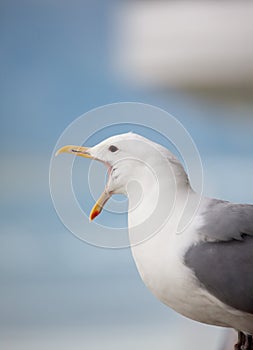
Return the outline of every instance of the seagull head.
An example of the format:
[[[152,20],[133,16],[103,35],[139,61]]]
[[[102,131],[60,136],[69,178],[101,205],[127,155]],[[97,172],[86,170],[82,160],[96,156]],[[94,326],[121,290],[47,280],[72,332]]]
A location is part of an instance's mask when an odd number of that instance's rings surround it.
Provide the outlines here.
[[[153,170],[159,169],[159,165],[163,164],[165,159],[176,160],[176,158],[165,148],[140,135],[131,132],[126,134],[116,135],[109,138],[92,147],[88,147],[68,145],[61,148],[56,152],[56,156],[61,153],[68,153],[102,162],[108,168],[108,179],[104,190],[100,197],[92,209],[90,215],[90,221],[100,214],[105,204],[113,194],[121,194],[128,195],[129,184],[134,181],[151,183],[153,179],[149,177],[157,177]]]

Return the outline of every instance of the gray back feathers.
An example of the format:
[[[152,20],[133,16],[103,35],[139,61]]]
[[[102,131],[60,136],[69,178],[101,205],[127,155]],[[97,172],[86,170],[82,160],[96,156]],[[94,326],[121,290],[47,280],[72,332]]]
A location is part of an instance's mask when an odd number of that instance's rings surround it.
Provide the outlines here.
[[[253,205],[234,204],[227,202],[214,199],[210,201],[206,211],[203,215],[204,223],[200,229],[199,233],[203,240],[189,248],[185,255],[185,264],[193,270],[200,284],[212,294],[226,304],[239,310],[253,314]]]
[[[235,204],[225,201],[214,199],[212,199],[206,209],[206,212],[203,213],[204,223],[200,230],[200,235],[205,237],[209,240],[214,241],[227,241],[233,239],[242,240],[244,235],[253,235],[253,205],[245,204]]]
[[[239,310],[253,314],[253,237],[247,235],[242,242],[235,240],[224,242],[203,242],[191,247],[187,252],[185,256],[185,264],[193,270],[200,284],[212,294],[226,304]]]

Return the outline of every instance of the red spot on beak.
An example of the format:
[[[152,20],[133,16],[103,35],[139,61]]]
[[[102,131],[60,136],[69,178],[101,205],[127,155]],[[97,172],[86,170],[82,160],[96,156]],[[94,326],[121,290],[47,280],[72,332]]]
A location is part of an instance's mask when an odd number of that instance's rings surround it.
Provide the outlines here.
[[[100,211],[99,210],[96,210],[92,211],[90,218],[90,220],[92,220],[100,214]]]

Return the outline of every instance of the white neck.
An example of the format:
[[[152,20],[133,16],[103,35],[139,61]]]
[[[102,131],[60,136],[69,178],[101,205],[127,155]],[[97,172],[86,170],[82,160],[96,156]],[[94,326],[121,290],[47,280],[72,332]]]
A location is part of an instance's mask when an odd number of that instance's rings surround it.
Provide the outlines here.
[[[145,240],[162,230],[162,228],[170,222],[174,224],[178,223],[183,212],[184,206],[187,200],[187,196],[192,192],[186,173],[180,163],[173,161],[164,162],[164,158],[160,161],[156,162],[155,166],[148,166],[141,169],[136,177],[136,181],[132,181],[129,185],[127,190],[129,200],[128,223],[130,241],[133,245]]]

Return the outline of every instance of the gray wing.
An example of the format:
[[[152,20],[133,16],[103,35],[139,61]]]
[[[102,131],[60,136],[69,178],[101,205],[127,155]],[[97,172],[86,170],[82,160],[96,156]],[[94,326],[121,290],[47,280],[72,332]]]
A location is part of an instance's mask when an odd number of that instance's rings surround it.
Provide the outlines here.
[[[233,204],[228,202],[217,200],[210,200],[209,204],[205,213],[203,213],[203,221],[204,223],[199,232],[200,236],[204,237],[205,242],[200,242],[192,247],[186,252],[185,259],[185,264],[193,270],[200,283],[205,288],[212,294],[226,304],[239,310],[253,314],[253,206],[245,204]]]
[[[253,314],[253,236],[245,236],[242,241],[235,240],[220,242],[203,242],[193,246],[185,253],[185,264],[193,270],[200,284],[213,295],[226,304],[236,309]]]
[[[227,241],[233,239],[242,240],[244,235],[253,235],[253,205],[245,204],[234,204],[226,201],[211,199],[208,204],[204,213],[202,213],[203,222],[204,222],[203,226],[199,229],[199,234],[208,240],[213,241]]]

